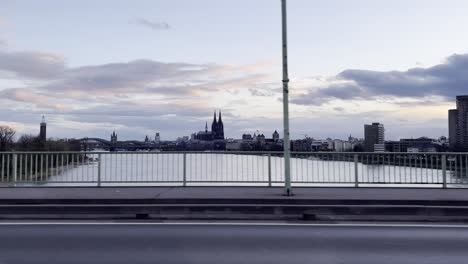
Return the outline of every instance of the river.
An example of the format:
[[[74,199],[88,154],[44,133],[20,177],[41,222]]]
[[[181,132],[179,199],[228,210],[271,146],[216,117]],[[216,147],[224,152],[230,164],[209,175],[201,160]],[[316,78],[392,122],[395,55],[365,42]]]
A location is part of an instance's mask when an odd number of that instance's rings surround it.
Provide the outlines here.
[[[65,167],[58,170],[57,175],[50,177],[45,184],[50,185],[95,185],[99,179],[102,185],[180,185],[184,180],[184,155],[177,153],[168,154],[164,153],[107,153],[101,155],[100,176],[98,172],[97,154],[90,156],[94,159],[83,164]],[[270,182],[274,185],[281,185],[283,179],[283,157],[270,157],[271,169],[269,173],[268,156],[262,155],[249,155],[202,153],[196,154],[186,154],[185,161],[185,180],[188,185],[266,185]],[[347,186],[355,183],[355,163],[348,161],[333,161],[314,158],[291,158],[291,177],[294,185],[322,185],[326,184]],[[425,186],[429,184],[441,184],[443,180],[442,170],[438,169],[391,165],[369,165],[357,162],[357,169],[359,184],[393,184],[413,186],[421,184]],[[466,177],[455,177],[453,171],[447,171],[447,183],[452,184],[462,184],[466,182]]]

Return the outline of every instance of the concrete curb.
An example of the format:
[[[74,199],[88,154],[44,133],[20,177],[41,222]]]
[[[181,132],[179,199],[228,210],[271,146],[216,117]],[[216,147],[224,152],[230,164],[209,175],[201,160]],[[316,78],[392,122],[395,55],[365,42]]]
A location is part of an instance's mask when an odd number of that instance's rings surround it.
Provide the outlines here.
[[[60,218],[66,218],[72,215],[101,216],[107,216],[113,218],[133,216],[138,219],[174,219],[191,219],[195,218],[212,220],[233,219],[268,220],[277,219],[320,221],[326,220],[341,221],[443,221],[468,221],[468,206],[444,206],[398,205],[316,205],[240,204],[153,204],[149,205],[141,204],[109,204],[105,205],[75,204],[71,205],[57,204],[37,204],[35,205],[0,205],[0,218],[8,219],[13,216],[27,218],[37,218],[54,216]]]
[[[165,198],[131,199],[84,199],[80,198],[76,199],[66,199],[60,198],[58,199],[0,199],[0,205],[40,205],[55,204],[72,205],[77,204],[81,205],[85,204],[94,205],[133,204],[156,205],[187,204],[217,204],[221,205],[226,204],[237,204],[250,205],[254,204],[269,205],[357,205],[399,205],[403,206],[408,205],[431,206],[468,206],[468,201],[454,200],[376,200],[368,199],[364,200],[358,199],[349,199],[345,200],[339,199],[281,199],[283,198],[275,199],[226,198]]]

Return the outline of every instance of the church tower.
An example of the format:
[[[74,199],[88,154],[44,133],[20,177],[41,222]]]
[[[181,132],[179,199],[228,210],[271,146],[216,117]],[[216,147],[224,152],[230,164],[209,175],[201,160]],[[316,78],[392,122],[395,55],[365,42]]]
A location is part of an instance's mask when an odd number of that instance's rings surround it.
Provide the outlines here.
[[[214,139],[216,139],[216,135],[218,130],[218,123],[216,117],[216,112],[215,110],[213,117],[213,121],[211,127],[211,131],[213,135]]]
[[[113,144],[117,142],[117,135],[114,130],[113,133],[111,135],[111,143]]]
[[[46,128],[47,126],[44,115],[42,117],[42,122],[40,124],[40,131],[39,138],[41,142],[46,142],[47,135],[46,134]]]
[[[219,112],[218,125],[216,133],[216,139],[224,140],[224,126],[222,121],[222,117],[221,110]]]

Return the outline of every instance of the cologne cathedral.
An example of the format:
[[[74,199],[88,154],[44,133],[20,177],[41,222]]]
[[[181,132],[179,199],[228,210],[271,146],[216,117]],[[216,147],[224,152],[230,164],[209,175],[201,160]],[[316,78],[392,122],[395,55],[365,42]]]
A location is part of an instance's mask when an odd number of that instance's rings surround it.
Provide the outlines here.
[[[205,127],[205,131],[201,131],[194,135],[194,139],[199,140],[207,141],[220,140],[224,140],[224,127],[222,119],[221,111],[219,111],[219,116],[217,120],[216,111],[214,112],[213,121],[211,127],[211,131],[208,131],[208,124],[206,123]]]

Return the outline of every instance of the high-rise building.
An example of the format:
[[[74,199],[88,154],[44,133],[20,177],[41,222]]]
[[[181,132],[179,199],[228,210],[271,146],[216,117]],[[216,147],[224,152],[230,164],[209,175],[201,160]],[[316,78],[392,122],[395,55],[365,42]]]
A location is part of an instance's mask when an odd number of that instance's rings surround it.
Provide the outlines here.
[[[366,152],[370,152],[379,151],[379,152],[384,151],[384,144],[385,138],[384,129],[384,125],[379,123],[373,123],[370,125],[366,124],[364,127],[364,132],[365,136],[364,143],[364,148]]]
[[[456,109],[449,110],[449,139],[452,150],[461,151],[468,151],[468,95],[461,96],[456,96]]]
[[[156,132],[155,136],[155,140],[153,141],[157,142],[160,142],[160,133],[158,132]]]
[[[42,118],[42,122],[40,124],[40,131],[39,138],[41,142],[45,142],[47,138],[47,135],[46,130],[47,124],[45,120],[45,116],[43,114]]]
[[[451,149],[455,149],[457,144],[457,135],[458,111],[455,109],[450,109],[448,113],[448,122],[449,130],[449,141],[450,147]]]

